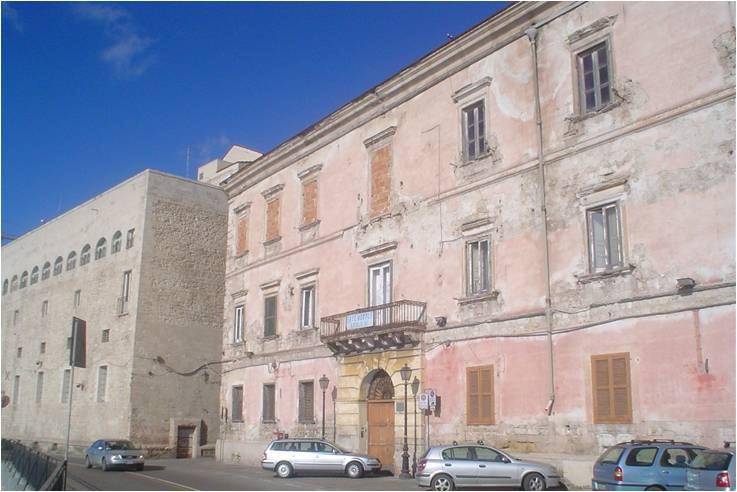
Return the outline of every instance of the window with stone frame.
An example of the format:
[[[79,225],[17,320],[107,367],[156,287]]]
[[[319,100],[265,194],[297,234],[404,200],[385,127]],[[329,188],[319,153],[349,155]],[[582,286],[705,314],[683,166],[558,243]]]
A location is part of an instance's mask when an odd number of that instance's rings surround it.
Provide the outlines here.
[[[95,251],[95,260],[103,259],[106,255],[107,246],[107,242],[105,238],[100,238],[97,243]]]
[[[104,365],[98,368],[97,390],[96,401],[99,402],[106,402],[107,375],[108,377],[108,366]]]
[[[604,271],[623,266],[623,256],[621,218],[619,203],[615,202],[591,208],[586,211],[588,230],[589,264],[591,273]]]
[[[114,254],[120,252],[122,247],[122,235],[121,231],[116,231],[113,236],[111,246],[111,254]]]
[[[299,384],[299,391],[298,414],[300,423],[314,423],[314,381],[301,381]]]
[[[80,256],[80,266],[87,265],[90,261],[91,252],[91,248],[89,244],[87,244],[82,248]]]
[[[27,271],[24,271],[20,278],[20,281],[19,288],[22,289],[26,287],[28,283],[28,278],[29,276]]]
[[[278,195],[268,200],[266,204],[266,236],[265,238],[266,242],[275,241],[280,238],[280,221],[281,199]]]
[[[244,338],[244,305],[239,305],[235,307],[234,318],[233,343],[239,343],[243,342]]]
[[[48,300],[43,300],[45,301],[42,301],[41,311],[41,315],[42,317],[46,317],[48,314],[48,308],[49,304]]]
[[[30,277],[30,284],[33,285],[37,283],[39,279],[39,273],[40,271],[37,265],[33,267]]]
[[[609,43],[605,41],[577,54],[579,88],[581,113],[585,113],[597,111],[611,103],[612,98],[611,91],[611,77]]]
[[[370,163],[370,216],[375,217],[384,214],[389,210],[392,184],[391,175],[392,145],[389,143],[380,147],[371,150]]]
[[[110,338],[110,329],[103,329],[101,333],[101,343],[105,343],[109,342]]]
[[[462,109],[463,126],[463,140],[464,148],[463,152],[464,158],[468,161],[478,159],[487,153],[486,132],[485,109],[484,101],[480,100],[467,106]]]
[[[314,178],[302,182],[302,220],[301,225],[306,226],[315,223],[318,219],[318,180]]]
[[[241,385],[231,387],[231,418],[233,422],[243,422],[243,386]]]
[[[73,270],[76,266],[76,252],[72,251],[73,252],[70,252],[67,258],[66,266],[66,270],[68,271]]]
[[[262,410],[262,422],[276,422],[275,413],[275,399],[276,393],[274,384],[264,384],[263,387]]]
[[[490,241],[488,237],[485,237],[466,242],[466,295],[471,296],[480,295],[491,291],[491,254]]]
[[[46,280],[50,278],[51,270],[51,266],[50,262],[47,262],[43,265],[41,279]]]
[[[236,239],[236,256],[240,256],[244,254],[249,251],[248,244],[248,229],[249,223],[247,215],[237,216]]]
[[[126,240],[126,249],[129,249],[133,247],[134,243],[134,239],[135,229],[130,229],[127,231]]]
[[[81,289],[75,290],[73,298],[73,307],[79,307],[81,302],[81,290],[79,290]]]
[[[55,261],[53,271],[53,275],[56,276],[61,274],[63,270],[63,266],[64,262],[63,257],[59,256]]]
[[[277,295],[275,294],[264,297],[264,338],[275,337],[277,328]]]
[[[310,285],[302,287],[301,292],[300,321],[300,329],[314,328],[315,324],[315,285]]]
[[[18,276],[16,275],[14,275],[11,280],[10,287],[10,291],[13,292],[17,290],[18,288]]]

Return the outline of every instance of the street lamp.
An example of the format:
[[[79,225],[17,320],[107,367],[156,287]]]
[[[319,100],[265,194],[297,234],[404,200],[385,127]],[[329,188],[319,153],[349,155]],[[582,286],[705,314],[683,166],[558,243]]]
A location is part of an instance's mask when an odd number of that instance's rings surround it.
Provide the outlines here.
[[[322,438],[325,439],[325,393],[329,384],[329,380],[324,373],[319,380],[319,384],[322,391]]]
[[[400,372],[402,380],[404,383],[404,434],[401,472],[399,478],[403,479],[407,479],[411,478],[409,471],[409,465],[408,442],[407,433],[408,429],[407,416],[407,405],[408,399],[407,388],[408,382],[411,376],[412,370],[406,363],[401,369]]]
[[[416,474],[417,464],[416,458],[417,444],[417,420],[416,422],[417,414],[417,396],[419,389],[420,385],[420,381],[416,376],[412,383],[412,390],[414,402],[414,415],[413,419],[414,427],[414,448],[413,452],[412,473],[413,478]]]
[[[332,391],[331,393],[333,404],[333,442],[336,442],[336,426],[337,416],[336,412],[337,390],[337,386],[334,386]]]

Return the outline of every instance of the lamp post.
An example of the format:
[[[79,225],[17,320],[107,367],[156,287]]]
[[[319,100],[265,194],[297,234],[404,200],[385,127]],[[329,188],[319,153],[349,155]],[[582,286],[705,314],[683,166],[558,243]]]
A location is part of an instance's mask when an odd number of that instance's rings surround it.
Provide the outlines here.
[[[411,478],[409,471],[408,437],[407,408],[408,398],[407,388],[408,382],[411,376],[412,369],[406,364],[400,370],[401,377],[404,383],[404,434],[401,472],[399,478],[403,479],[407,479]]]
[[[334,386],[332,391],[331,393],[333,404],[333,442],[336,442],[336,427],[337,415],[336,411],[337,391],[337,386]]]
[[[319,384],[322,391],[322,438],[325,439],[325,393],[329,384],[329,380],[324,373],[319,380]]]
[[[416,474],[417,464],[416,456],[417,452],[417,420],[416,422],[417,414],[417,396],[419,389],[420,381],[416,376],[412,383],[412,390],[414,402],[414,412],[413,416],[414,432],[414,444],[412,466],[412,475],[414,478]]]

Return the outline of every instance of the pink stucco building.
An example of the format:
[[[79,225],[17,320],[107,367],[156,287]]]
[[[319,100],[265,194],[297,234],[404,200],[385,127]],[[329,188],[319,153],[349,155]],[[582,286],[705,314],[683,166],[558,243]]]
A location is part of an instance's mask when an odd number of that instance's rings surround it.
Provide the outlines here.
[[[469,30],[239,170],[222,184],[230,196],[219,458],[258,461],[265,446],[277,433],[320,435],[323,422],[320,377],[328,377],[325,411],[326,436],[347,447],[379,455],[396,472],[401,464],[405,390],[399,370],[407,364],[423,391],[432,387],[441,398],[439,415],[430,417],[431,443],[478,439],[513,451],[593,455],[609,444],[637,437],[684,439],[713,446],[735,438],[735,69],[734,3],[516,3]],[[415,422],[410,388],[410,454]],[[424,420],[417,418],[420,437],[428,430]],[[335,412],[331,394],[337,388]]]

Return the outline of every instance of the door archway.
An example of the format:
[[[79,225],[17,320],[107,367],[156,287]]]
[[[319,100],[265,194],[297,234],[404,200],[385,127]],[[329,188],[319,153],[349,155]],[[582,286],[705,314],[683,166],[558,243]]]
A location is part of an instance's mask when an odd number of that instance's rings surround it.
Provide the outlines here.
[[[363,386],[367,403],[368,438],[368,454],[376,457],[381,461],[383,469],[394,471],[395,434],[394,407],[394,385],[388,373],[380,368],[368,374],[364,380]]]

